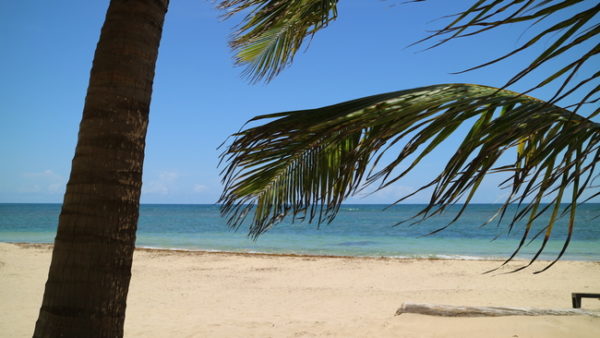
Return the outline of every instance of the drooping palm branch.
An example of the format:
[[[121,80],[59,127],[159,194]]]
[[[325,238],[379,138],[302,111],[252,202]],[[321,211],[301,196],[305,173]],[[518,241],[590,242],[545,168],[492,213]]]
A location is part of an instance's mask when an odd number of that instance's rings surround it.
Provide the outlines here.
[[[532,89],[562,80],[554,96],[545,102],[509,91],[474,85],[441,85],[373,96],[315,110],[266,115],[253,120],[277,119],[264,125],[241,132],[222,157],[229,161],[224,171],[225,191],[222,196],[223,211],[232,226],[239,226],[255,204],[256,208],[250,230],[255,237],[289,214],[308,216],[310,220],[329,221],[334,217],[342,200],[365,185],[381,182],[379,188],[387,186],[403,176],[462,124],[471,118],[478,118],[463,143],[441,174],[423,188],[433,188],[430,204],[415,217],[422,220],[444,211],[447,206],[463,198],[466,207],[486,173],[500,171],[510,172],[511,195],[496,215],[501,221],[509,204],[517,203],[519,208],[509,223],[509,230],[520,220],[526,220],[522,240],[510,260],[517,254],[528,238],[544,234],[543,243],[531,262],[542,252],[558,217],[563,213],[569,213],[568,237],[558,259],[567,247],[574,224],[575,210],[583,191],[592,187],[593,175],[598,158],[598,124],[589,120],[600,113],[598,107],[586,116],[578,114],[585,103],[598,103],[598,71],[589,76],[589,67],[600,50],[595,40],[600,30],[596,17],[600,8],[596,2],[576,0],[474,0],[474,5],[456,15],[452,22],[421,42],[434,38],[442,38],[435,46],[453,39],[478,34],[504,25],[530,21],[542,29],[521,46],[503,56],[472,69],[498,62],[537,44],[549,46],[524,69],[516,73],[506,84],[506,88],[552,60],[568,60],[562,55],[579,53],[577,59],[561,65]],[[270,80],[288,65],[306,37],[311,37],[335,19],[337,0],[231,0],[221,2],[221,8],[229,10],[228,15],[249,11],[231,43],[237,53],[237,63],[247,66],[246,73],[255,81],[262,79]],[[410,138],[396,159],[379,170],[374,169],[390,145],[398,143],[404,137]],[[533,235],[533,222],[547,209],[551,210],[550,223],[540,232]],[[496,164],[501,154],[511,147],[517,147],[516,161],[507,165]],[[576,103],[563,109],[554,104],[574,94],[580,97]],[[416,158],[405,171],[395,175],[393,171],[411,155]],[[571,203],[561,213],[560,204],[565,194],[571,194]],[[552,203],[542,206],[542,197],[552,198]],[[581,96],[582,88],[592,88]]]
[[[569,243],[573,229],[577,205],[586,189],[598,189],[592,185],[597,162],[600,158],[600,125],[573,112],[534,98],[506,90],[471,84],[444,84],[371,96],[317,109],[288,112],[258,116],[250,121],[270,121],[237,133],[222,155],[226,165],[222,173],[225,187],[221,198],[222,212],[232,227],[239,227],[249,215],[253,214],[250,226],[251,235],[258,236],[288,215],[324,222],[332,221],[343,200],[363,187],[375,184],[377,189],[382,189],[401,179],[460,126],[471,124],[470,130],[441,173],[419,190],[429,188],[433,190],[429,204],[415,217],[418,222],[443,212],[449,205],[459,202],[465,203],[455,219],[464,211],[486,174],[492,172],[507,172],[511,176],[505,183],[511,186],[511,193],[497,214],[498,219],[504,218],[508,204],[517,204],[519,208],[509,221],[509,230],[520,220],[525,220],[522,239],[509,261],[517,254],[526,241],[541,235],[532,233],[533,223],[544,210],[549,209],[551,213],[550,221],[544,228],[543,243],[531,261],[535,261],[546,245],[558,217],[568,212],[568,236],[557,260],[561,257]],[[499,164],[499,158],[511,148],[517,148],[514,163]],[[393,145],[402,146],[395,158],[386,164],[382,155],[394,149]],[[561,203],[569,193],[571,202],[561,210]],[[541,198],[551,198],[551,203],[544,205]],[[600,195],[599,191],[592,191],[592,196]]]

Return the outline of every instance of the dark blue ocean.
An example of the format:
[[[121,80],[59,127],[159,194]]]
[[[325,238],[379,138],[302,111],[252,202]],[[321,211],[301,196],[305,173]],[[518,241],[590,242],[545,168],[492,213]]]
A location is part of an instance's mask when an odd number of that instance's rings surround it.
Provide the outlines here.
[[[314,224],[284,222],[254,241],[247,236],[247,229],[229,230],[216,205],[141,205],[136,245],[141,247],[246,252],[283,253],[321,255],[451,258],[473,259],[490,258],[507,258],[515,248],[522,234],[524,224],[518,224],[509,235],[505,224],[493,223],[480,227],[497,210],[498,205],[479,204],[470,206],[461,218],[447,229],[434,235],[424,236],[434,230],[447,224],[455,215],[456,209],[417,225],[411,226],[407,223],[397,226],[392,225],[417,213],[423,205],[399,205],[385,209],[385,205],[343,205],[334,223],[318,226]],[[0,242],[51,243],[55,235],[60,204],[0,204]],[[579,207],[574,235],[564,258],[571,260],[600,260],[600,217],[600,204],[586,204]],[[566,237],[567,218],[563,217],[555,226],[552,237],[541,259],[552,259],[559,253]],[[518,257],[528,259],[538,250],[541,240],[536,240],[524,248]],[[534,234],[546,225],[547,215],[543,215],[537,224]]]

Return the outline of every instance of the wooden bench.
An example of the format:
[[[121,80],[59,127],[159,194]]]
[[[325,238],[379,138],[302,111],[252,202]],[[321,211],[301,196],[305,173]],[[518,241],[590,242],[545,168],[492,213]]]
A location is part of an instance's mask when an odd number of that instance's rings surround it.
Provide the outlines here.
[[[600,299],[600,293],[572,293],[572,304],[573,308],[581,308],[581,298],[595,298]]]

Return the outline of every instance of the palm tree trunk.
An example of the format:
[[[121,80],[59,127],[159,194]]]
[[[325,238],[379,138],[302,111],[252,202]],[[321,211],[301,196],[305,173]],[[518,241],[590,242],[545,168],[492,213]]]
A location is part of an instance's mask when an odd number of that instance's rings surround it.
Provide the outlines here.
[[[42,304],[34,333],[34,337],[122,337],[139,209],[145,141],[155,66],[168,0],[111,0],[95,55],[70,177],[65,194]]]

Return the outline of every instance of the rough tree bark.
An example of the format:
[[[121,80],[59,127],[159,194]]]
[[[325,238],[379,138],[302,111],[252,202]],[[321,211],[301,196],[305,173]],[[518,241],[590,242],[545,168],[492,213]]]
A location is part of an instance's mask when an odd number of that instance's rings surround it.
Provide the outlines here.
[[[39,315],[34,332],[34,337],[122,337],[139,209],[145,141],[155,66],[168,0],[111,0],[95,54],[75,154],[60,216],[48,278]]]

